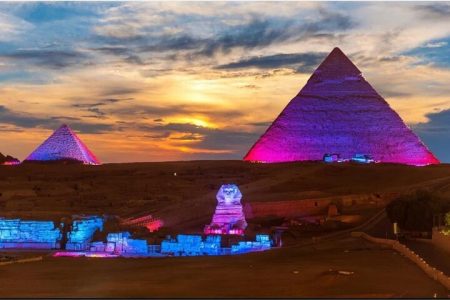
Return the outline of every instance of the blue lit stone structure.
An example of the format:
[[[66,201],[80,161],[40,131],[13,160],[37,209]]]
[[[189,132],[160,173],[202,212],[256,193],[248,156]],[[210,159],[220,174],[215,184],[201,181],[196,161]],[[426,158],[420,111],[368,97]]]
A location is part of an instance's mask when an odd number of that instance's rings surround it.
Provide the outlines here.
[[[231,250],[231,254],[241,254],[251,252],[263,251],[271,249],[272,243],[269,236],[267,235],[256,235],[256,241],[246,241],[240,242],[236,245],[232,245]]]
[[[132,239],[129,232],[121,232],[117,233],[109,233],[107,237],[107,241],[105,249],[106,252],[112,253],[120,255],[147,255],[148,251],[148,246],[146,240]]]
[[[78,219],[73,221],[72,225],[72,229],[67,235],[68,240],[66,244],[66,250],[90,250],[90,242],[92,241],[94,233],[98,230],[102,231],[104,222],[103,218],[96,216],[77,216]]]
[[[215,236],[211,235],[206,237],[206,240],[202,240],[201,236],[197,235],[178,235],[176,240],[171,238],[164,240],[161,244],[161,254],[179,256],[193,256],[216,255],[241,254],[250,252],[263,251],[271,249],[272,243],[268,235],[256,235],[256,241],[250,241],[240,242],[230,248],[221,248],[221,236]]]
[[[62,237],[60,229],[55,227],[54,223],[51,221],[26,221],[19,219],[8,219],[0,218],[0,248],[11,248],[34,249],[57,249],[60,245],[59,243]]]

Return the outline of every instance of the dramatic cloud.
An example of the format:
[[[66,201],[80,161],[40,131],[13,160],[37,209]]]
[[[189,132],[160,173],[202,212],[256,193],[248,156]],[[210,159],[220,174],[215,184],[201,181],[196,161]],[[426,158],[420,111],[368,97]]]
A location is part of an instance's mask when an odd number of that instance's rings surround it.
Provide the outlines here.
[[[13,53],[0,55],[0,59],[10,59],[19,62],[23,64],[34,64],[38,66],[53,69],[57,69],[64,68],[69,66],[81,64],[86,56],[81,53],[73,51],[66,51],[44,50],[19,50]]]
[[[274,69],[282,67],[286,67],[295,68],[297,71],[305,73],[311,73],[312,70],[317,67],[319,63],[323,60],[328,53],[303,53],[299,54],[280,54],[265,56],[247,58],[240,61],[218,66],[217,69],[238,69],[254,67],[264,69]]]
[[[17,157],[25,156],[52,130],[64,122],[82,133],[92,149],[105,162],[189,159],[239,159],[305,84],[311,73],[334,47],[339,46],[360,69],[366,78],[408,124],[412,125],[442,160],[447,159],[448,145],[439,143],[447,137],[444,124],[450,108],[450,57],[450,24],[449,3],[363,2],[118,2],[1,2],[0,7],[0,145]]]
[[[83,133],[101,133],[112,129],[112,126],[107,124],[101,124],[78,122],[79,118],[63,117],[59,116],[47,117],[37,117],[30,114],[24,113],[19,112],[11,110],[4,106],[0,106],[0,119],[2,123],[24,128],[37,128],[55,129],[65,122],[70,122],[72,128]]]

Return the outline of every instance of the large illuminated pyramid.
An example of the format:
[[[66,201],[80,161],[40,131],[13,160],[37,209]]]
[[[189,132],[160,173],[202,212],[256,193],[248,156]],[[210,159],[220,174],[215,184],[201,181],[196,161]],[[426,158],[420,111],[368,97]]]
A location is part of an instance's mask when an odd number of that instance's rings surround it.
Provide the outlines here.
[[[45,141],[24,160],[27,161],[59,161],[57,160],[66,161],[77,161],[86,164],[96,165],[100,163],[96,157],[69,127],[65,124],[64,124],[59,128]]]
[[[440,162],[431,152],[405,124],[399,116],[362,76],[361,72],[346,56],[339,48],[335,48],[315,71],[301,91],[294,97],[266,131],[252,147],[243,159],[247,161],[271,162],[306,161],[322,160],[325,154],[334,153],[339,154],[342,159],[349,159],[358,154],[371,155],[375,161],[419,165],[435,164]]]

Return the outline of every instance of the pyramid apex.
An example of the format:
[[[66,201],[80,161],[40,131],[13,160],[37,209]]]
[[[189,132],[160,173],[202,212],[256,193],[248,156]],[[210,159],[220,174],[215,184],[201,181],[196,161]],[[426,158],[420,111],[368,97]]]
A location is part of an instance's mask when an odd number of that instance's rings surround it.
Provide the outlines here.
[[[353,63],[344,53],[339,47],[335,47],[324,60],[315,71],[312,78],[322,80],[328,80],[339,79],[347,77],[351,77],[360,76],[361,72]]]
[[[331,53],[337,51],[341,52],[342,53],[344,52],[338,47],[334,47],[332,51],[331,52]]]

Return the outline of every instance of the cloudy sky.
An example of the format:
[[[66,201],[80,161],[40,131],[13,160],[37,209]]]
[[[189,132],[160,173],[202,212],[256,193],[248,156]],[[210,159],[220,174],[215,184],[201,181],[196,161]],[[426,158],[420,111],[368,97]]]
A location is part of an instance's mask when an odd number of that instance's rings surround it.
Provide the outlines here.
[[[450,4],[445,2],[383,2],[165,2],[30,2],[22,3],[2,2],[0,6],[0,151],[23,159],[62,123],[68,123],[103,162],[148,161],[206,159],[240,159],[270,123],[305,84],[311,73],[332,49],[338,46],[353,60],[366,78],[442,161],[450,162]]]

